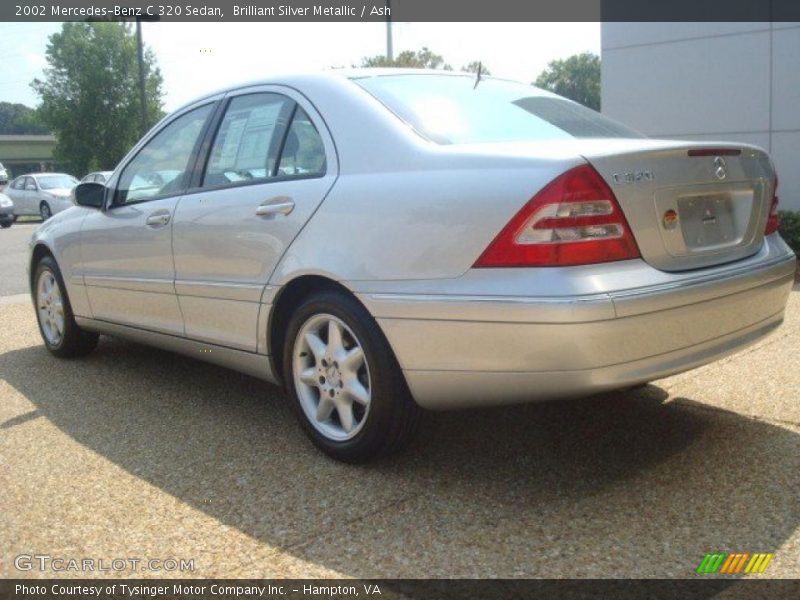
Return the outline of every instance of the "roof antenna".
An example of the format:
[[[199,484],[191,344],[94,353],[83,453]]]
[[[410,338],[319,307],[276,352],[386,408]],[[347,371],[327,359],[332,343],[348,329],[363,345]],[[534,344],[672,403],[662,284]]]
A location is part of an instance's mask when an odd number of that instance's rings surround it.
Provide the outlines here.
[[[482,63],[480,62],[479,61],[478,66],[477,73],[475,82],[473,88],[473,90],[477,88],[478,84],[481,82],[482,78]]]

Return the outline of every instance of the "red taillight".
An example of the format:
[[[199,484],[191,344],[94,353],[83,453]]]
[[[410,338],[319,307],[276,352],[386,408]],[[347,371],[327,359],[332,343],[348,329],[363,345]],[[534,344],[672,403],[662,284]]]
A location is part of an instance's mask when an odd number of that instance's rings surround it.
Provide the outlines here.
[[[627,222],[612,191],[600,176],[589,164],[574,168],[557,177],[532,198],[511,220],[490,244],[476,262],[474,267],[497,267],[570,266],[615,261],[639,257],[639,252]]]
[[[770,210],[767,221],[765,231],[765,235],[769,235],[778,231],[780,222],[778,213],[779,201],[777,194],[778,180],[776,174],[773,192],[773,196],[771,201]]]

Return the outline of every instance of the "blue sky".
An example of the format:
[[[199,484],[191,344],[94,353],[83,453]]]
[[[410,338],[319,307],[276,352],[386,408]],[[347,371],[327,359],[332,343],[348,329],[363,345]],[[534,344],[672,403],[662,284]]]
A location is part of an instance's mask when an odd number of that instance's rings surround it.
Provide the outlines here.
[[[231,84],[289,71],[304,71],[356,64],[365,56],[385,53],[386,28],[384,23],[144,23],[144,41],[155,50],[165,81],[165,108],[169,111],[206,92]],[[600,52],[600,23],[395,23],[393,32],[395,52],[427,46],[456,68],[475,60],[482,60],[495,75],[531,82],[549,61],[583,51]],[[32,106],[38,102],[28,83],[41,75],[45,64],[44,52],[48,35],[61,28],[59,23],[1,23],[0,28],[0,101],[19,102]]]

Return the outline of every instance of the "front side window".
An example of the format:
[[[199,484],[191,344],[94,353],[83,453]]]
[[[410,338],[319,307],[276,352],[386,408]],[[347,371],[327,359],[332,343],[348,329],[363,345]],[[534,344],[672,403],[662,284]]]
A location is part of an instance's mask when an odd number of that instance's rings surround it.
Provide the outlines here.
[[[355,83],[362,87],[425,138],[441,144],[459,144],[550,140],[580,138],[642,138],[642,135],[584,106],[528,85],[499,79],[487,78],[477,82],[474,76],[422,75],[392,75],[355,78]]]
[[[37,191],[37,187],[35,182],[33,178],[31,177],[26,177],[25,180],[25,189],[31,191]]]
[[[277,175],[287,176],[298,175],[312,176],[324,174],[326,169],[326,160],[323,142],[318,131],[304,110],[298,107],[294,115],[285,140]]]
[[[201,132],[213,106],[209,104],[188,112],[174,120],[155,135],[128,164],[121,173],[117,190],[116,205],[143,201],[180,192],[185,186],[189,161]]]
[[[230,103],[220,125],[212,147],[203,181],[203,187],[213,187],[248,181],[268,179],[275,176],[275,168],[280,142],[279,138],[283,133],[293,102],[280,94],[265,93],[236,96]]]

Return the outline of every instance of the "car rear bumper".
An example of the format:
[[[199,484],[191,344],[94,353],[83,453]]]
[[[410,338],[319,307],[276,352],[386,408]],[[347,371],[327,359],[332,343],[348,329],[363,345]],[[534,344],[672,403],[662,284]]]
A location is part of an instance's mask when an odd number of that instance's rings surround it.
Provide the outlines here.
[[[400,363],[414,397],[422,407],[438,409],[532,401],[584,395],[646,382],[703,365],[753,343],[780,325],[794,278],[795,257],[778,236],[770,236],[759,254],[738,264],[675,275],[656,284],[639,285],[629,280],[625,288],[578,296],[525,296],[377,293],[362,293],[358,295],[379,322]]]

